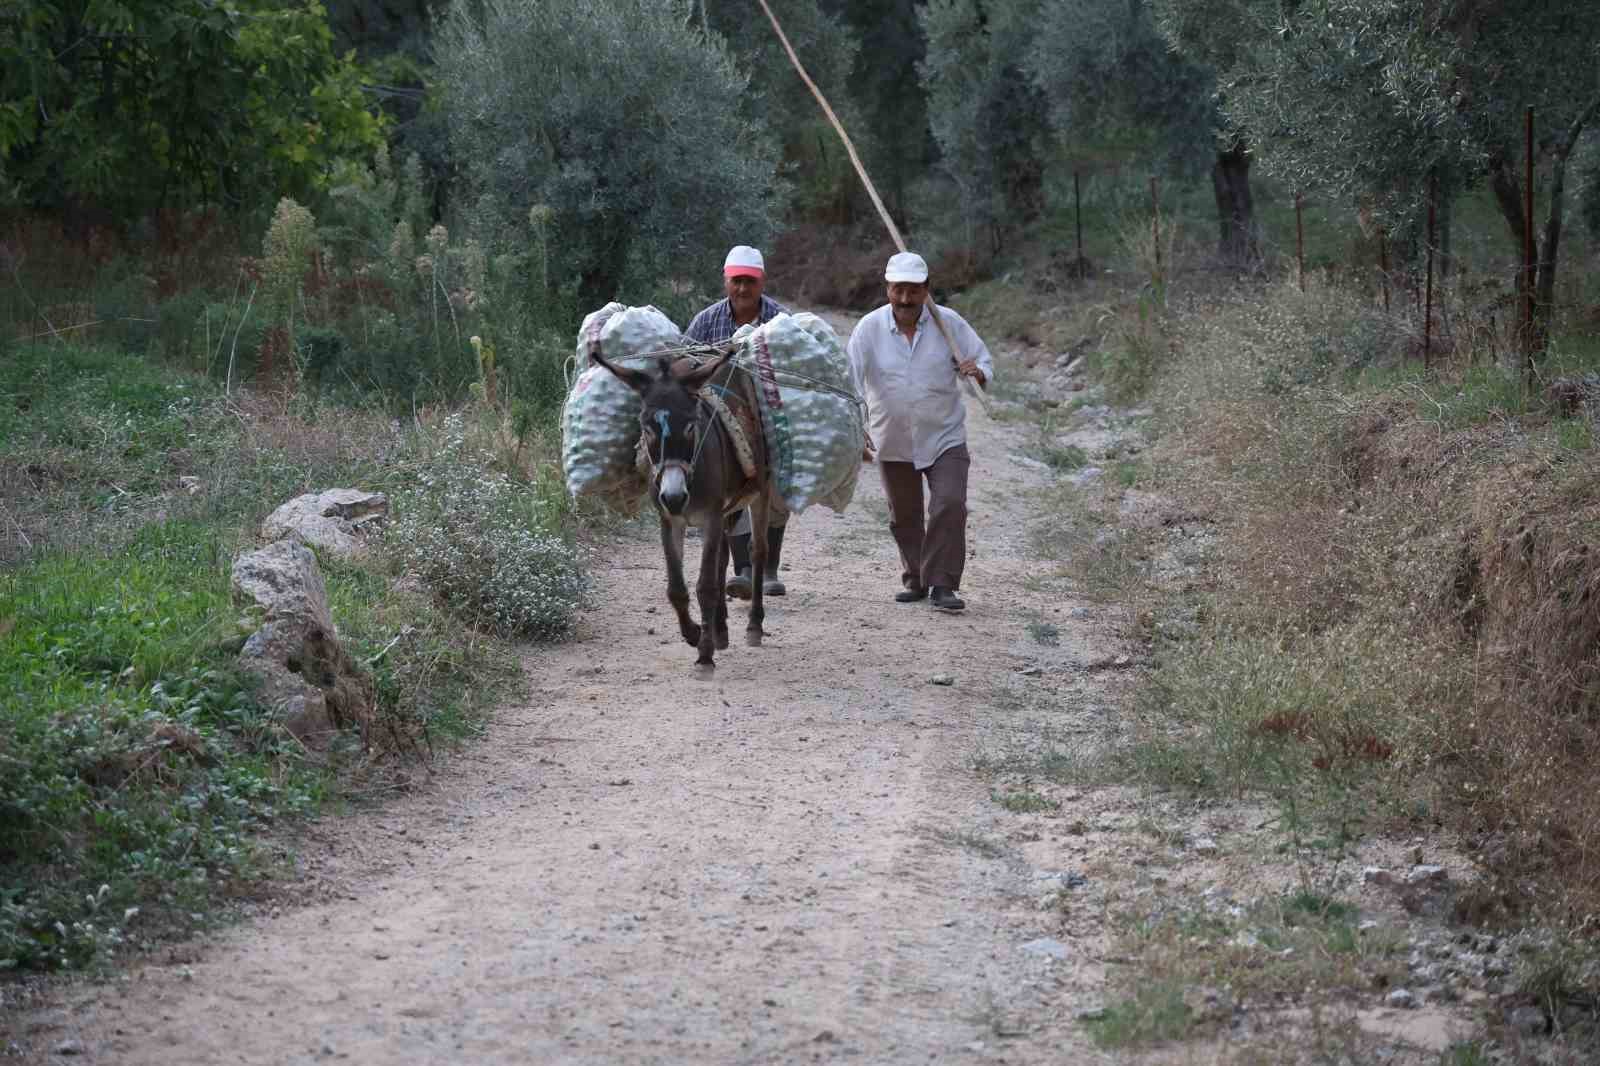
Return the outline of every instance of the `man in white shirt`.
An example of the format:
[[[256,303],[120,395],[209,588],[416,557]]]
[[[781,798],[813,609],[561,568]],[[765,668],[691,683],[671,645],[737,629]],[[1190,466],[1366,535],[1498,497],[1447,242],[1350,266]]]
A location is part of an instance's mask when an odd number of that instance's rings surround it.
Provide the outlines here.
[[[904,252],[889,258],[885,274],[889,303],[860,319],[847,345],[855,386],[867,403],[869,447],[864,457],[870,460],[875,451],[889,505],[891,530],[903,561],[902,589],[895,601],[907,603],[930,598],[934,607],[947,611],[962,611],[965,602],[957,595],[966,557],[967,481],[970,459],[966,444],[961,378],[969,378],[985,389],[994,376],[992,355],[968,323],[957,313],[941,306],[937,311],[958,351],[953,352],[932,320],[926,261],[914,253]],[[922,484],[926,480],[929,498],[925,521]]]

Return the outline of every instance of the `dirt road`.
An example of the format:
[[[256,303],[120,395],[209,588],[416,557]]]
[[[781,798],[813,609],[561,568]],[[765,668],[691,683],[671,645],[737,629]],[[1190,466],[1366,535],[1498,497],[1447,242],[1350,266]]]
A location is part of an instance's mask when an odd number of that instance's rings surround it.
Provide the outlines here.
[[[456,759],[434,787],[383,809],[322,825],[338,898],[253,921],[197,946],[187,960],[145,966],[120,982],[85,988],[58,1009],[47,1040],[89,1063],[662,1063],[1059,1061],[1074,1048],[1091,1057],[1072,1015],[1099,984],[1094,938],[1072,938],[1036,898],[1086,856],[1052,851],[1032,820],[1001,810],[971,767],[974,753],[1001,744],[1056,695],[1084,706],[1094,621],[1036,581],[1025,544],[1030,494],[1046,475],[1011,458],[1025,447],[1021,432],[973,410],[969,418],[972,470],[968,610],[958,617],[892,601],[898,569],[877,474],[869,467],[846,515],[815,509],[795,521],[786,550],[788,597],[770,600],[765,646],[741,645],[742,607],[732,617],[735,642],[708,677],[675,634],[655,538],[626,538],[599,569],[599,599],[577,642],[528,654],[532,698],[498,713],[486,740]],[[1060,626],[1060,647],[1042,647],[1026,628],[1040,618]]]

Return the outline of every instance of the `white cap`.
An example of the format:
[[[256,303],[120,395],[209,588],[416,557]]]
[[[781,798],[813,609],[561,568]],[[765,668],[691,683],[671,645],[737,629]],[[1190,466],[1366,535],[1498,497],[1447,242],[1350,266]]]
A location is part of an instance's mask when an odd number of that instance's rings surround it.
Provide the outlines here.
[[[725,259],[724,268],[725,277],[753,274],[758,277],[764,277],[764,260],[761,252],[753,247],[740,245],[732,248]]]
[[[921,256],[911,252],[901,252],[892,256],[888,261],[884,277],[887,282],[926,283],[929,274],[927,264]]]

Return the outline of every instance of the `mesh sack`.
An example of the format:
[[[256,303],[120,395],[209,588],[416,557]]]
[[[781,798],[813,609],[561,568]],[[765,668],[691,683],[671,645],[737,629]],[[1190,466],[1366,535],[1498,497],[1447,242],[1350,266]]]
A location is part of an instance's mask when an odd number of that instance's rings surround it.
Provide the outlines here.
[[[813,314],[780,315],[758,328],[744,327],[734,337],[741,342],[740,363],[755,375],[762,425],[773,473],[774,490],[796,514],[817,502],[842,512],[852,499],[860,466],[864,433],[862,404],[854,389],[847,354],[831,326]]]
[[[630,512],[636,509],[649,484],[636,463],[639,436],[640,397],[608,370],[590,361],[590,352],[597,350],[610,362],[638,366],[661,350],[685,344],[680,330],[655,307],[627,307],[615,301],[585,317],[577,339],[576,364],[579,371],[567,397],[562,414],[562,460],[568,491],[574,497],[589,497]]]

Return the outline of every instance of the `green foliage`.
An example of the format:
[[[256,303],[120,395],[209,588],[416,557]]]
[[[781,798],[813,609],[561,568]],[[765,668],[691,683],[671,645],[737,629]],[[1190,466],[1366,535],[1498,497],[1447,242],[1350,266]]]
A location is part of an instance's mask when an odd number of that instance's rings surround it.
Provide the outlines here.
[[[1533,107],[1541,134],[1538,154],[1552,169],[1554,195],[1543,239],[1562,225],[1564,168],[1582,133],[1600,110],[1600,24],[1581,8],[1561,0],[1505,5],[1468,0],[1311,0],[1286,7],[1275,0],[1209,0],[1199,3],[1158,0],[1165,26],[1179,42],[1214,60],[1227,93],[1223,105],[1233,129],[1252,143],[1269,173],[1296,189],[1319,189],[1364,203],[1372,220],[1396,233],[1415,226],[1424,213],[1431,180],[1444,202],[1487,179],[1496,193],[1514,250],[1522,249],[1521,166],[1524,107]],[[1554,248],[1541,248],[1540,299],[1547,302],[1554,272]]]
[[[382,139],[381,123],[362,99],[359,67],[334,55],[323,6],[315,0],[128,0],[88,5],[29,0],[0,12],[0,176],[8,185],[0,199],[38,206],[100,205],[128,218],[162,207],[212,203],[252,206],[282,193],[303,198],[323,187],[339,160],[368,151]]]
[[[928,102],[917,77],[917,68],[927,52],[919,16],[920,0],[823,0],[823,7],[853,29],[860,45],[849,79],[849,90],[864,121],[864,136],[849,128],[889,212],[897,219],[905,218],[910,206],[908,193],[925,168],[929,153],[928,130]],[[837,109],[829,84],[819,83]]]
[[[1178,1039],[1187,1034],[1194,1022],[1193,1012],[1184,1001],[1182,986],[1172,981],[1143,986],[1130,998],[1114,1003],[1084,1018],[1082,1022],[1096,1044],[1103,1048],[1127,1047]]]
[[[463,195],[485,227],[519,227],[535,205],[548,207],[548,267],[553,287],[576,292],[581,306],[597,306],[673,278],[709,276],[729,244],[762,242],[772,232],[781,203],[777,147],[772,138],[747,118],[741,102],[747,83],[724,48],[702,35],[684,4],[626,0],[600,5],[573,0],[489,0],[481,4],[460,0],[441,17],[436,45],[441,101],[464,180]]]
[[[760,7],[742,0],[697,0],[702,26],[717,38],[748,78],[748,86],[740,99],[742,114],[748,123],[775,131],[782,146],[787,175],[796,187],[795,209],[806,215],[841,217],[857,192],[858,180],[841,143],[797,73]],[[818,85],[853,139],[865,134],[853,98],[846,93],[847,79],[858,54],[855,34],[813,0],[791,0],[776,9],[784,31],[813,81]]]
[[[960,191],[960,211],[967,245],[985,257],[999,250],[1005,230],[1036,217],[1043,207],[1043,168],[1049,131],[1044,97],[1019,64],[1036,29],[1037,5],[1028,1],[982,6],[971,0],[930,0],[921,15],[928,51],[918,70],[927,95],[931,130],[940,149],[942,168]]]
[[[397,502],[399,517],[385,536],[396,565],[418,575],[445,605],[465,620],[501,633],[550,640],[569,635],[588,594],[588,584],[577,549],[561,535],[557,520],[565,501],[524,487],[491,470],[468,442],[463,418],[452,415],[445,423],[437,454],[426,456]]]
[[[108,555],[52,555],[0,576],[0,670],[10,681],[0,700],[0,967],[78,966],[168,923],[185,924],[190,906],[212,881],[237,875],[249,867],[246,832],[270,820],[310,809],[321,786],[300,767],[290,741],[265,720],[233,666],[228,638],[234,634],[225,545],[205,526],[173,521],[150,527],[128,547]]]
[[[1173,50],[1157,30],[1148,4],[1113,0],[1068,0],[1043,5],[1027,55],[1026,70],[1050,102],[1051,121],[1060,138],[1073,148],[1110,140],[1129,128],[1157,130],[1157,147],[1175,171],[1191,173],[1214,158],[1214,132],[1221,120],[1212,102],[1213,72]]]

